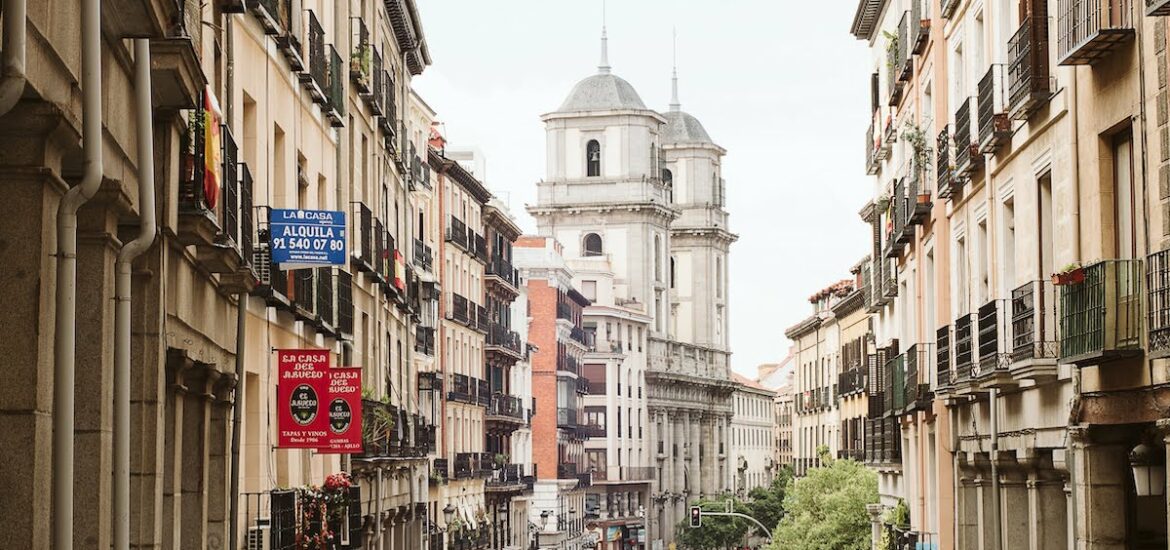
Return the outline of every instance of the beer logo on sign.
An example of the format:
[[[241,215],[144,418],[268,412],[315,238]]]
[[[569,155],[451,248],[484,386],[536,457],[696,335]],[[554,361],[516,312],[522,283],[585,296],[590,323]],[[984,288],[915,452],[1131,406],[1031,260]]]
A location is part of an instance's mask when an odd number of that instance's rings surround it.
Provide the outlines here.
[[[297,386],[292,392],[289,404],[290,410],[294,421],[303,426],[310,424],[314,420],[317,415],[318,407],[318,396],[312,387],[305,384]]]
[[[331,403],[329,409],[329,422],[331,430],[335,433],[340,434],[345,433],[349,429],[352,419],[352,411],[348,402],[341,398],[335,398]]]

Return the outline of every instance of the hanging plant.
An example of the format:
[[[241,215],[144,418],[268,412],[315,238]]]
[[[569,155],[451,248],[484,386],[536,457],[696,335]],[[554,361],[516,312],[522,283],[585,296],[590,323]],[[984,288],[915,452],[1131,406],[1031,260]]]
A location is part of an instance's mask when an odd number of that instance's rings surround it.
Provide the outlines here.
[[[296,490],[301,512],[298,522],[296,537],[296,550],[329,550],[333,548],[336,537],[333,527],[341,525],[349,505],[349,489],[354,485],[350,477],[346,472],[338,472],[327,477],[323,486],[310,486]]]
[[[887,40],[886,50],[887,56],[887,68],[889,76],[891,79],[895,78],[894,73],[897,68],[897,54],[899,43],[899,38],[897,34],[883,30],[883,35]]]
[[[933,161],[934,150],[930,146],[926,135],[922,128],[907,121],[900,136],[912,147],[912,162],[915,173],[915,177],[925,173],[928,168]]]

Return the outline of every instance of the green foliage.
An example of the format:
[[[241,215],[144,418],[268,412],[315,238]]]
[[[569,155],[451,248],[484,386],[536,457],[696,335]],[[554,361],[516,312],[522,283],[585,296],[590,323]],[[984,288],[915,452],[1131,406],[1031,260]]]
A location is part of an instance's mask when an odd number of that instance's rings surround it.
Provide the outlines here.
[[[865,504],[878,502],[877,476],[857,462],[849,460],[833,460],[825,456],[821,461],[826,466],[810,470],[807,477],[789,483],[783,503],[786,513],[774,533],[771,550],[866,550],[870,548],[871,528]]]
[[[748,514],[758,520],[770,529],[774,529],[779,523],[784,513],[784,500],[787,487],[793,476],[791,468],[783,465],[777,472],[769,488],[758,487],[751,490],[748,495],[750,500],[746,504]],[[761,536],[767,536],[767,533],[757,533]],[[755,526],[756,532],[760,529]]]
[[[689,515],[676,525],[677,542],[680,548],[691,550],[720,550],[740,544],[751,526],[750,522],[740,518],[721,516],[703,516],[701,528],[689,528]],[[716,512],[726,512],[726,501],[730,499],[733,503],[733,510],[739,513],[750,514],[744,503],[730,496],[724,496],[713,499],[705,499],[694,503],[705,511]]]
[[[895,507],[887,511],[884,518],[884,522],[891,525],[904,528],[909,528],[911,522],[910,517],[910,513],[908,507],[903,499],[899,499]]]

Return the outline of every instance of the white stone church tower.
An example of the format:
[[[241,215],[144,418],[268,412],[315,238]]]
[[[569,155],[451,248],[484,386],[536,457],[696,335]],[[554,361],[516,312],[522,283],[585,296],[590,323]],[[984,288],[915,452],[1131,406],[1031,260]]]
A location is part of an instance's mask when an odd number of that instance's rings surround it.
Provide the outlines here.
[[[675,524],[685,518],[688,504],[703,496],[712,496],[732,488],[735,466],[730,456],[731,415],[728,331],[728,247],[737,237],[728,231],[721,166],[724,150],[712,141],[697,119],[679,109],[676,76],[673,102],[665,114],[648,108],[631,85],[610,71],[604,28],[599,71],[577,83],[557,111],[545,114],[547,174],[538,185],[538,202],[528,210],[535,217],[540,235],[554,237],[564,245],[564,258],[593,272],[610,274],[602,279],[613,288],[596,288],[598,281],[582,281],[597,308],[649,317],[646,337],[631,345],[632,334],[610,333],[605,321],[597,329],[597,342],[619,342],[627,372],[637,373],[638,397],[645,385],[645,409],[617,420],[623,424],[637,422],[639,466],[651,466],[656,474],[645,502],[648,541],[672,542]],[[632,426],[614,425],[615,418],[608,418],[608,429],[632,434]]]

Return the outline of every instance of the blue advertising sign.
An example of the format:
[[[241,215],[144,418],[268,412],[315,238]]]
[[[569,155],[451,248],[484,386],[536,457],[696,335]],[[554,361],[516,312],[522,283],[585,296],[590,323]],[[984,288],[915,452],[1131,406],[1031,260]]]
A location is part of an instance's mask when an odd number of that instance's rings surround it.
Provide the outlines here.
[[[346,228],[345,213],[340,211],[285,209],[270,209],[270,240],[272,260],[283,267],[288,268],[346,264]]]

